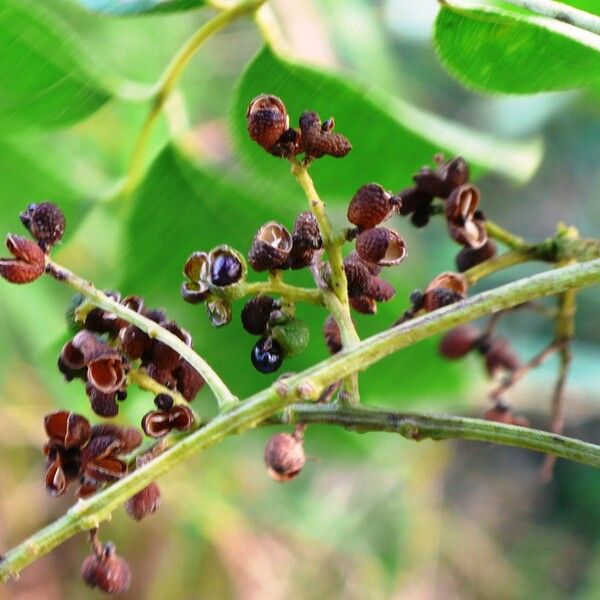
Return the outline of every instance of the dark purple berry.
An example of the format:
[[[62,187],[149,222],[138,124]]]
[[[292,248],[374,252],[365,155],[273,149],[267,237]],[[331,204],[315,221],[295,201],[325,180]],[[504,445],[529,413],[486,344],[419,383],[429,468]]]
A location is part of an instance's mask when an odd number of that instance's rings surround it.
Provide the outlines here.
[[[241,263],[234,255],[222,253],[217,255],[212,262],[210,269],[210,275],[211,281],[214,285],[224,287],[236,283],[242,275],[242,267]]]
[[[264,374],[275,372],[281,366],[283,359],[283,352],[278,342],[270,337],[265,338],[261,338],[256,344],[252,350],[251,355],[251,360],[254,367],[260,372]]]

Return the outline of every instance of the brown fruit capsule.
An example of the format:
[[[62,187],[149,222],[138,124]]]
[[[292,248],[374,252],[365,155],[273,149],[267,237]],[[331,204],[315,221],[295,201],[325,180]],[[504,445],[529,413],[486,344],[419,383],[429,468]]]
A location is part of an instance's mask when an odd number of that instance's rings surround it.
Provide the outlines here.
[[[455,262],[459,272],[464,272],[473,267],[491,258],[496,254],[497,248],[495,243],[489,238],[486,243],[479,248],[464,247],[457,255],[455,259]]]
[[[305,152],[307,156],[314,158],[319,158],[325,155],[329,155],[338,158],[346,156],[352,148],[350,143],[345,136],[332,132],[329,126],[323,127],[320,117],[317,113],[307,111],[301,115],[299,122],[301,135],[301,150]]]
[[[12,234],[8,234],[5,242],[8,249],[14,258],[6,258],[0,259],[0,276],[11,283],[20,284],[30,283],[41,276],[45,270],[45,255],[42,249],[35,243],[23,237]]]
[[[326,344],[331,354],[335,354],[342,349],[341,333],[338,325],[334,318],[330,315],[325,320],[323,328],[323,333]]]
[[[498,370],[505,370],[511,372],[516,371],[520,366],[520,361],[510,345],[507,341],[501,338],[496,338],[490,343],[485,352],[485,364],[488,372],[492,377]]]
[[[269,475],[276,481],[287,481],[297,476],[302,469],[305,463],[305,456],[302,439],[297,436],[285,433],[280,433],[275,435],[269,440],[265,449],[264,458]]]
[[[173,373],[176,383],[176,388],[188,402],[193,401],[205,383],[204,379],[192,365],[181,358],[180,364]]]
[[[33,204],[20,214],[21,221],[40,245],[43,248],[48,248],[61,240],[65,230],[66,221],[62,211],[55,204],[48,202],[44,202],[39,204]]]
[[[447,189],[442,177],[439,172],[428,167],[423,167],[413,176],[413,180],[420,191],[426,194],[442,198],[446,196]]]
[[[392,195],[387,192],[378,184],[374,183],[370,183],[359,188],[353,197],[349,205],[347,215],[349,221],[355,225],[364,229],[369,229],[374,227],[384,221],[392,214],[394,207],[391,202]]]
[[[184,276],[193,282],[208,282],[209,276],[209,258],[207,253],[203,252],[194,252],[187,260],[184,265],[183,272]]]
[[[273,155],[282,158],[291,158],[300,152],[301,135],[299,130],[290,128],[285,131],[278,140],[268,151]]]
[[[107,394],[114,394],[123,387],[126,377],[126,369],[122,357],[117,351],[112,348],[103,349],[88,362],[87,366],[88,370],[87,372],[88,382],[101,392]]]
[[[445,334],[440,343],[439,348],[439,352],[446,358],[452,360],[461,358],[474,349],[481,336],[479,329],[469,324],[465,324],[456,327]]]
[[[347,280],[348,293],[349,297],[354,298],[365,295],[368,289],[371,277],[368,269],[364,262],[356,254],[350,254],[344,261],[344,268]]]
[[[464,299],[464,296],[451,289],[439,287],[441,288],[434,288],[427,291],[422,298],[422,307],[425,311],[430,312],[457,302]]]
[[[241,313],[241,319],[244,329],[252,335],[260,335],[264,334],[267,328],[272,311],[276,308],[276,302],[271,296],[257,296],[246,303]]]
[[[475,249],[480,248],[485,245],[488,239],[487,229],[484,221],[476,218],[467,220],[464,224],[460,225],[452,221],[448,221],[448,228],[451,238],[461,245]]]
[[[126,592],[129,588],[131,583],[131,573],[127,562],[116,554],[114,545],[109,542],[104,547],[100,555],[94,553],[88,556],[83,562],[81,569],[81,574],[86,584],[93,588],[97,587],[104,592],[111,594],[118,594]]]
[[[447,199],[445,207],[445,215],[448,220],[460,226],[473,218],[479,204],[481,194],[479,190],[476,186],[470,184],[466,184],[454,189]]]
[[[353,297],[349,298],[349,302],[352,307],[358,312],[362,314],[377,314],[377,305],[375,299],[365,295],[366,296]]]
[[[376,276],[371,276],[367,290],[367,295],[379,302],[387,302],[395,296],[396,291],[392,284]]]
[[[466,277],[462,274],[451,272],[443,272],[433,279],[426,288],[426,292],[435,288],[445,288],[454,291],[463,297],[466,296],[468,289],[468,283]]]
[[[116,399],[116,392],[106,393],[101,391],[88,382],[86,385],[86,392],[90,400],[91,407],[95,414],[107,418],[115,417],[118,413],[119,409]]]
[[[159,486],[154,481],[127,500],[124,506],[126,511],[129,516],[138,521],[151,514],[155,513],[159,509],[161,501],[161,495]]]
[[[300,251],[311,250],[317,250],[323,247],[323,242],[318,224],[313,214],[309,211],[304,211],[298,215],[295,221],[292,233],[293,245],[293,249]]]
[[[289,119],[286,108],[281,99],[275,96],[266,94],[261,94],[253,99],[248,106],[246,114],[247,122],[247,127],[250,137],[261,146],[268,151],[276,144],[282,135],[289,127]]]
[[[282,267],[285,263],[292,248],[293,242],[290,232],[281,224],[274,221],[271,221],[262,226],[255,236],[248,256],[249,262],[253,269],[258,272]]]
[[[364,231],[360,233],[356,241],[356,250],[359,256],[364,260],[383,266],[391,266],[399,264],[406,256],[406,246],[404,240],[398,233],[393,230],[385,228],[372,228]]]
[[[132,360],[136,360],[140,358],[151,350],[153,343],[152,339],[144,332],[136,326],[130,325],[119,332],[119,339],[121,343],[121,350]]]
[[[425,209],[428,214],[429,207],[433,201],[434,196],[416,187],[412,187],[403,190],[393,197],[400,215],[406,216],[418,210]]]
[[[449,195],[454,189],[467,183],[469,179],[469,167],[464,158],[459,156],[453,158],[440,166],[439,168],[439,172],[445,184],[445,191]]]

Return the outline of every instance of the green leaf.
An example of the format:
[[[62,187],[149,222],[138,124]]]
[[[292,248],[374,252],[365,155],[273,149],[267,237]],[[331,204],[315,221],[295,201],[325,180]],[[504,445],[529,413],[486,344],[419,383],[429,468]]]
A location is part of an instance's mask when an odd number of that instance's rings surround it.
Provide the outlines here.
[[[562,90],[584,86],[600,80],[600,36],[556,20],[542,17],[531,16],[489,7],[475,7],[452,1],[443,3],[435,24],[435,43],[440,59],[449,72],[466,85],[482,92],[525,93]]]
[[[31,127],[42,128],[62,126],[81,120],[95,111],[110,99],[110,94],[92,73],[92,69],[85,61],[84,54],[73,39],[73,32],[40,2],[29,0],[3,0],[0,10],[0,131],[15,131]]]
[[[275,54],[266,46],[249,65],[238,84],[231,114],[233,134],[241,156],[247,167],[258,176],[288,187],[289,174],[286,162],[269,155],[249,138],[246,130],[245,111],[250,100],[260,93],[272,93],[284,99],[290,116],[290,123],[295,124],[304,110],[316,110],[324,118],[335,116],[336,130],[350,138],[353,148],[347,157],[338,160],[327,157],[314,162],[311,171],[321,194],[327,199],[350,198],[360,185],[373,180],[396,191],[411,184],[411,175],[423,165],[431,163],[433,154],[443,151],[452,154],[461,154],[470,160],[476,172],[492,169],[520,181],[528,180],[539,165],[542,150],[540,140],[523,143],[509,142],[474,132],[458,124],[428,113],[364,83],[356,84],[349,77],[298,64]]]
[[[239,317],[244,301],[234,303],[232,323],[217,330],[209,324],[204,305],[189,305],[180,300],[179,291],[183,278],[181,271],[186,258],[194,251],[210,249],[224,242],[246,255],[255,233],[262,224],[274,219],[291,228],[295,216],[306,208],[306,200],[290,201],[289,194],[280,196],[250,195],[236,172],[235,178],[197,167],[173,147],[167,147],[156,159],[135,197],[123,249],[125,276],[119,289],[123,294],[142,293],[148,306],[164,306],[170,315],[193,334],[195,347],[241,398],[263,388],[285,371],[298,372],[327,357],[321,330],[326,313],[322,307],[298,305],[296,317],[307,323],[311,331],[309,348],[297,356],[286,360],[281,371],[271,376],[264,376],[253,369],[250,362],[250,352],[258,338],[249,335],[242,329]],[[434,340],[428,340],[391,357],[361,375],[361,387],[367,400],[395,405],[412,402],[427,395],[436,399],[456,394],[461,382],[457,366],[442,362],[436,355]],[[381,305],[379,316],[368,318],[356,318],[362,335],[386,328],[404,310],[409,291],[423,284],[422,268],[417,268],[412,279],[406,275],[407,270],[398,273],[394,282],[398,288],[398,301]],[[299,285],[315,286],[307,270],[285,273],[285,281]],[[250,280],[264,279],[264,275],[249,273]],[[295,183],[289,174],[288,189],[294,189]]]
[[[129,0],[125,1],[121,0],[76,0],[85,8],[96,12],[118,16],[131,16],[164,13],[178,12],[197,8],[205,4],[204,0]]]

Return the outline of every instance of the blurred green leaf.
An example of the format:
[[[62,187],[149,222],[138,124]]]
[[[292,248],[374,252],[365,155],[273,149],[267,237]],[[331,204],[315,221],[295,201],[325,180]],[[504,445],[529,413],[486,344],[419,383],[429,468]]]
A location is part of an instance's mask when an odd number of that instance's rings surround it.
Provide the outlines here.
[[[493,169],[522,182],[531,177],[541,159],[541,146],[539,141],[524,143],[507,142],[476,133],[458,124],[425,112],[368,85],[355,83],[344,74],[336,74],[299,64],[275,54],[266,46],[251,62],[239,82],[232,108],[232,125],[234,138],[242,158],[250,171],[256,172],[259,177],[282,183],[289,177],[286,163],[267,154],[247,136],[245,117],[246,106],[259,93],[271,93],[282,97],[294,124],[304,110],[316,110],[324,119],[334,114],[338,130],[350,139],[354,148],[347,157],[338,161],[327,157],[316,162],[310,169],[321,194],[327,198],[350,198],[359,186],[370,181],[377,181],[385,187],[396,190],[409,185],[413,173],[422,165],[430,163],[435,152],[445,151],[451,154],[459,153],[471,160],[474,170]]]
[[[444,2],[438,15],[435,28],[435,43],[440,59],[449,72],[466,85],[482,92],[530,93],[568,89],[588,85],[600,79],[600,37],[557,20],[520,14],[495,8],[467,5],[453,1],[449,3]]]
[[[291,228],[294,217],[306,207],[305,201],[290,202],[285,195],[267,198],[261,195],[252,195],[240,183],[240,178],[197,167],[173,147],[167,147],[157,158],[136,195],[123,249],[125,277],[120,289],[123,294],[143,293],[149,306],[161,305],[194,335],[195,347],[232,387],[235,393],[244,396],[263,388],[285,371],[298,372],[328,357],[320,330],[326,313],[323,308],[298,305],[297,317],[306,321],[311,329],[311,342],[306,352],[286,360],[281,372],[266,377],[251,368],[249,354],[257,339],[248,335],[241,327],[239,316],[244,301],[233,306],[233,321],[227,326],[217,331],[209,325],[204,305],[190,306],[179,298],[182,266],[189,255],[196,250],[208,250],[219,244],[226,243],[246,254],[255,233],[262,224],[274,218]],[[388,404],[413,403],[424,397],[436,399],[454,396],[461,382],[458,367],[437,358],[434,340],[428,340],[388,358],[361,375],[361,387],[367,400]],[[382,304],[376,317],[356,318],[361,334],[370,334],[389,326],[404,309],[411,283],[389,273],[398,289],[399,303]],[[285,272],[286,282],[313,286],[309,273],[303,272]],[[288,173],[288,189],[298,187]]]
[[[77,0],[77,2],[87,9],[97,12],[118,16],[130,16],[163,13],[167,13],[192,9],[197,8],[205,4],[204,0],[97,0]]]
[[[0,131],[14,131],[32,127],[44,128],[66,125],[82,119],[95,111],[110,99],[110,93],[92,72],[83,52],[73,38],[73,32],[40,2],[28,0],[3,0],[0,10]]]

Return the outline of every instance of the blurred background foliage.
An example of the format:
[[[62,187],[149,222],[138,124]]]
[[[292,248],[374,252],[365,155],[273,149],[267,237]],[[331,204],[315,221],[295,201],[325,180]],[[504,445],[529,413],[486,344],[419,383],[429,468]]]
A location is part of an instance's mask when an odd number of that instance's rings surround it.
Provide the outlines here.
[[[472,162],[488,216],[532,241],[550,235],[560,220],[577,226],[583,235],[598,237],[600,218],[598,207],[600,132],[597,55],[578,47],[569,85],[553,85],[556,69],[541,74],[543,90],[591,83],[582,89],[523,96],[486,96],[468,90],[445,72],[431,42],[434,37],[444,64],[462,80],[485,91],[508,91],[501,76],[486,79],[468,54],[485,51],[484,39],[433,33],[438,4],[405,0],[276,0],[271,3],[288,50],[265,46],[251,20],[241,20],[208,42],[193,59],[151,137],[146,176],[129,200],[110,201],[128,167],[136,138],[149,109],[149,90],[179,46],[214,13],[209,9],[170,13],[154,1],[121,3],[129,11],[150,9],[150,15],[120,18],[101,12],[115,3],[92,0],[3,0],[0,12],[0,231],[19,231],[18,214],[28,203],[49,199],[61,204],[69,220],[67,236],[54,257],[102,288],[144,295],[148,305],[163,307],[194,335],[196,348],[242,398],[273,381],[251,369],[249,353],[255,341],[242,330],[236,305],[232,324],[218,332],[209,326],[203,307],[186,305],[179,299],[180,269],[189,252],[227,243],[245,253],[259,225],[274,218],[290,226],[305,202],[285,163],[263,154],[245,136],[244,113],[249,99],[264,91],[282,96],[294,121],[307,108],[336,118],[337,128],[351,139],[355,150],[341,162],[325,159],[313,166],[315,181],[338,225],[343,226],[347,204],[357,186],[373,180],[396,192],[410,184],[410,176],[436,152],[461,153]],[[101,531],[131,563],[135,578],[128,598],[242,598],[246,599],[345,598],[599,598],[600,562],[598,551],[600,479],[593,470],[559,462],[554,480],[544,487],[536,480],[540,457],[516,450],[461,444],[412,444],[388,435],[362,435],[316,426],[307,431],[306,448],[312,459],[299,479],[283,486],[270,482],[262,466],[262,449],[269,431],[249,432],[201,455],[163,479],[163,509],[138,526],[121,511]],[[24,289],[3,285],[0,296],[0,479],[0,547],[6,549],[67,509],[72,499],[50,500],[43,489],[42,415],[60,406],[91,416],[87,399],[78,381],[66,386],[54,365],[68,334],[62,315],[70,292],[44,279]],[[364,401],[406,409],[481,414],[486,407],[484,371],[475,359],[449,365],[436,356],[436,340],[428,340],[385,360],[360,377]],[[454,265],[456,250],[439,221],[420,231],[395,216],[393,224],[407,239],[410,258],[389,274],[399,294],[375,316],[355,318],[362,337],[389,326],[408,307],[408,293]],[[575,357],[568,387],[569,434],[592,440],[598,439],[600,299],[594,288],[579,295]],[[86,544],[78,537],[36,563],[0,592],[10,599],[96,597],[77,575]],[[552,360],[512,391],[509,399],[538,426],[546,427],[554,364]],[[501,328],[526,359],[551,339],[551,324],[536,315],[516,313]],[[311,348],[283,366],[296,372],[327,356],[321,338],[322,310],[301,306],[297,313],[312,326]],[[533,41],[518,69],[496,49],[497,67],[531,86],[531,62],[542,49]],[[122,406],[119,421],[137,423],[151,405],[151,396],[134,392]],[[527,265],[477,286],[482,289],[540,269]],[[194,403],[207,416],[215,410],[206,390]],[[294,273],[288,280],[309,285],[307,274]],[[599,13],[594,1],[569,3]],[[173,5],[184,9],[203,3],[181,0]]]

